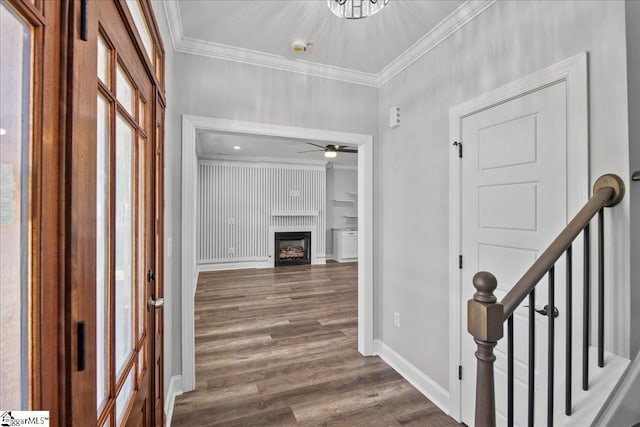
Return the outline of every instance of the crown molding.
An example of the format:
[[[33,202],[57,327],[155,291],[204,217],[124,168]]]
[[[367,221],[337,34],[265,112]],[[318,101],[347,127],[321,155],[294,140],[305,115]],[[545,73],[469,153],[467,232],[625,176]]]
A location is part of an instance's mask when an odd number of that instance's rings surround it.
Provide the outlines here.
[[[177,51],[178,47],[181,42],[183,37],[183,33],[182,20],[179,7],[177,1],[171,1],[163,0],[162,2],[168,25],[173,50]]]
[[[381,87],[421,57],[433,49],[461,28],[497,2],[499,0],[467,0],[409,48],[401,54],[377,74],[370,73],[302,60],[288,58],[273,54],[202,40],[186,37],[184,35],[178,2],[169,0],[163,0],[164,9],[167,16],[172,44],[174,51],[284,71],[292,72],[317,77],[377,88]]]
[[[379,73],[377,75],[378,87],[381,87],[424,55],[436,47],[461,28],[497,2],[497,0],[467,0],[415,43],[396,58]]]
[[[349,69],[307,61],[288,58],[273,54],[201,40],[186,37],[182,37],[176,49],[178,52],[195,54],[213,58],[284,71],[292,72],[317,77],[342,81],[366,86],[377,87],[377,79],[376,75]]]

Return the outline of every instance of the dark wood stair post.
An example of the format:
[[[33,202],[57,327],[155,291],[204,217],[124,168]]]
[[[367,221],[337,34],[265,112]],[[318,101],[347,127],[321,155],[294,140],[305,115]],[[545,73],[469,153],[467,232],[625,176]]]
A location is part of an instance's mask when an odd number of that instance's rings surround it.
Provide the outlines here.
[[[473,284],[476,289],[473,299],[468,301],[468,332],[473,336],[478,348],[475,354],[477,359],[477,368],[475,414],[475,427],[492,427],[496,426],[495,403],[494,366],[495,356],[493,350],[499,339],[503,337],[503,306],[497,302],[494,292],[497,287],[497,280],[491,273],[482,271],[475,274],[473,278]]]

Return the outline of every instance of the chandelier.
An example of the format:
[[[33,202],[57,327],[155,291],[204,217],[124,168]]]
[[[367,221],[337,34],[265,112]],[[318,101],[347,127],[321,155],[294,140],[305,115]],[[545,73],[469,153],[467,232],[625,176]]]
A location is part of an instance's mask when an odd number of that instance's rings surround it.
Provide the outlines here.
[[[328,6],[332,13],[339,17],[349,19],[361,19],[375,14],[388,4],[389,0],[327,0]]]

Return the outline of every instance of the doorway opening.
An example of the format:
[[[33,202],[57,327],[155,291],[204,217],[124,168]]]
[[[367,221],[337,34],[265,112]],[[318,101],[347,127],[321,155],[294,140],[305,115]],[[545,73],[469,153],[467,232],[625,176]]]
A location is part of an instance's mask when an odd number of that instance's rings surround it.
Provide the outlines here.
[[[220,132],[253,136],[266,136],[321,143],[356,146],[358,151],[357,210],[358,240],[358,351],[364,355],[374,355],[373,330],[373,249],[372,245],[373,225],[373,139],[371,135],[277,125],[198,116],[184,115],[182,130],[182,275],[182,388],[185,393],[195,388],[194,299],[198,276],[198,252],[197,219],[198,172],[197,133],[201,131]],[[297,216],[305,216],[315,213],[311,211],[296,211]],[[274,216],[283,215],[283,212],[273,211]],[[315,255],[311,252],[312,262]],[[270,248],[275,248],[275,242]]]

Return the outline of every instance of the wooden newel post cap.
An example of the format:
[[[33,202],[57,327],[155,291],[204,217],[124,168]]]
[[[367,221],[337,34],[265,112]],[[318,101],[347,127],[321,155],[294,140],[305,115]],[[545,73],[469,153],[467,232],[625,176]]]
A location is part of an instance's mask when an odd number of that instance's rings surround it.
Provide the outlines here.
[[[473,284],[477,291],[474,295],[472,299],[468,301],[468,332],[478,340],[488,342],[497,342],[503,335],[503,308],[502,304],[497,303],[497,299],[494,293],[497,287],[497,280],[494,275],[488,272],[482,271],[475,274],[473,278]]]
[[[497,287],[497,280],[494,275],[489,272],[484,271],[480,271],[474,275],[473,280],[473,284],[477,291],[472,298],[476,301],[486,303],[496,303],[497,299],[494,293]]]

